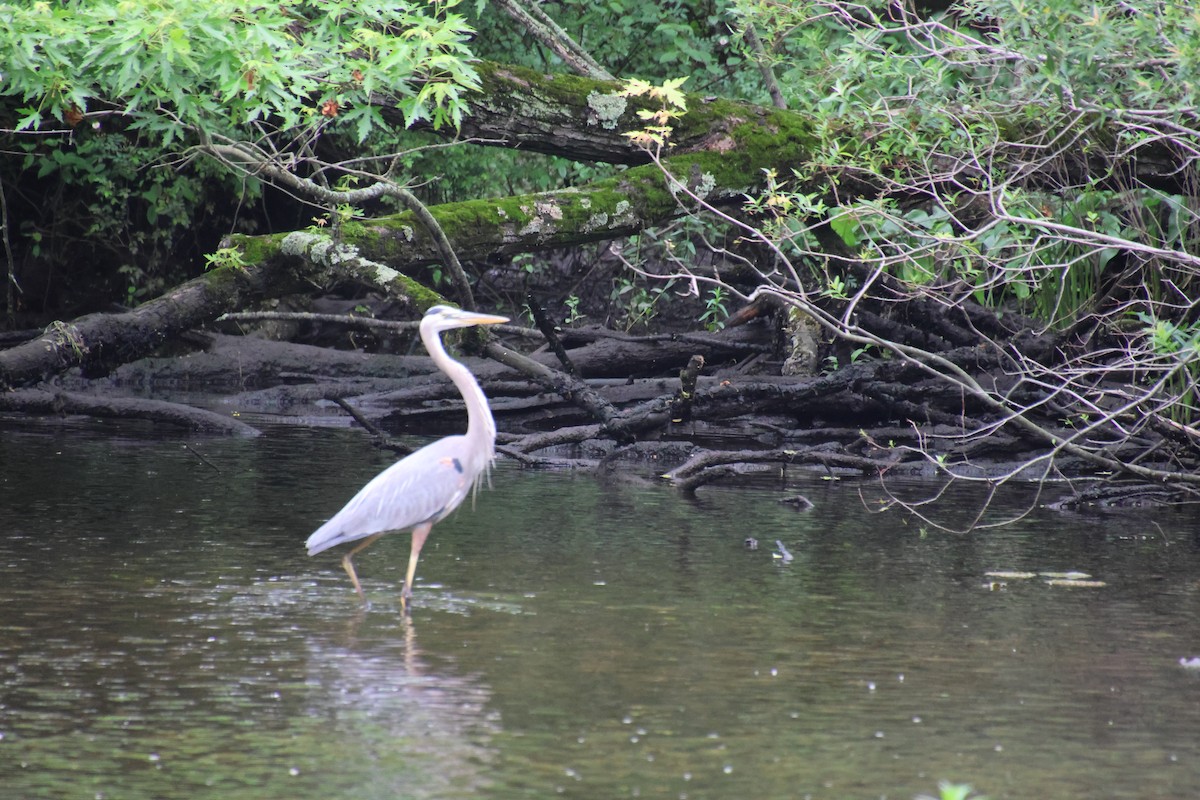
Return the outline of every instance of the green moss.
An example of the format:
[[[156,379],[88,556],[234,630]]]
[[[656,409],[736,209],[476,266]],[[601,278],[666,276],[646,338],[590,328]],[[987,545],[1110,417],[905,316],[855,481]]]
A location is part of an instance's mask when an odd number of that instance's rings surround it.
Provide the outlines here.
[[[419,311],[423,312],[430,307],[446,302],[444,297],[418,281],[402,273],[398,273],[398,277],[394,279],[393,283],[396,287],[393,291],[408,297]]]
[[[242,259],[247,264],[259,264],[278,254],[280,245],[287,233],[252,236],[241,234],[233,234],[226,238],[230,246],[237,247],[242,253]]]
[[[205,271],[198,279],[205,281],[209,290],[224,295],[238,290],[245,276],[243,268],[221,267]]]
[[[694,178],[688,184],[694,189],[727,193],[759,185],[762,168],[770,166],[784,171],[810,161],[821,141],[810,119],[792,111],[765,108],[731,100],[706,98],[690,93],[687,97],[688,111],[674,123],[673,141],[679,143],[680,151],[669,156],[670,163],[687,167],[685,171],[672,167],[675,176]],[[612,129],[618,117],[641,108],[656,109],[658,103],[647,98],[618,98],[614,92],[622,85],[571,75],[544,75],[533,70],[485,62],[477,65],[485,84],[485,94],[494,97],[519,96],[524,103],[542,103],[549,113],[583,105],[580,113],[589,115],[588,122]],[[604,189],[601,183],[582,188],[589,193]],[[655,205],[664,198],[643,198],[643,204]],[[530,221],[519,215],[508,218],[520,225]],[[618,110],[615,100],[626,100],[626,107]],[[529,113],[537,117],[540,111],[534,107]],[[700,172],[695,174],[693,164],[699,164]],[[605,213],[609,209],[598,209],[595,213]],[[698,160],[680,161],[687,156]]]
[[[540,105],[546,112],[564,107],[578,106],[588,93],[594,91],[601,93],[611,91],[619,85],[568,75],[545,75],[534,70],[511,65],[488,62],[476,62],[474,66],[481,80],[483,96],[496,105],[503,105],[505,98],[514,97],[519,98],[524,110],[538,117]]]
[[[809,121],[800,115],[784,111],[771,111],[764,120],[756,122],[748,121],[732,127],[731,134],[752,161],[762,166],[794,164],[809,160],[821,146],[821,140],[813,130]]]
[[[337,226],[335,235],[343,242],[350,243],[361,241],[368,231],[368,224],[358,220],[346,220]]]
[[[635,229],[645,224],[654,224],[679,212],[679,206],[658,166],[646,164],[579,188],[546,193],[477,200],[434,206],[429,209],[463,257],[477,257],[492,252],[512,252],[520,248],[600,236],[611,228]],[[690,94],[688,112],[676,122],[674,139],[681,144],[664,161],[674,176],[699,196],[711,199],[734,198],[761,185],[764,167],[774,167],[783,172],[809,162],[820,141],[808,120],[798,114],[719,99],[709,102]],[[561,113],[565,106],[610,122],[620,115],[615,104],[606,104],[617,85],[569,75],[546,76],[531,70],[482,62],[477,65],[485,86],[484,94],[501,104],[511,97]],[[357,249],[364,258],[385,264],[429,263],[440,259],[431,237],[409,211],[365,221],[353,220],[341,225],[336,238],[343,244]],[[245,251],[245,261],[255,263],[279,252],[282,236],[230,238]],[[405,278],[403,292],[422,303],[441,299],[415,281]],[[626,109],[648,107],[642,98],[631,98]]]

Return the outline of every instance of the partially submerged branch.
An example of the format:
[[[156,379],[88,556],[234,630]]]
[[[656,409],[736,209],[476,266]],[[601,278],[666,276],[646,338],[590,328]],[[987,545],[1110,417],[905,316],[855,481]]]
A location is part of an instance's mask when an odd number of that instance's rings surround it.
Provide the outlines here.
[[[833,476],[833,470],[856,472],[865,475],[880,475],[898,463],[900,459],[893,456],[887,459],[879,459],[813,448],[798,448],[779,450],[707,451],[697,455],[678,467],[667,472],[662,476],[684,491],[693,491],[700,486],[738,473],[737,466],[751,464],[767,464],[820,466]]]
[[[181,404],[140,398],[95,397],[74,392],[24,389],[0,393],[0,410],[28,414],[57,415],[81,415],[104,418],[146,420],[173,425],[199,432],[224,435],[257,436],[260,432],[251,426],[231,417]]]

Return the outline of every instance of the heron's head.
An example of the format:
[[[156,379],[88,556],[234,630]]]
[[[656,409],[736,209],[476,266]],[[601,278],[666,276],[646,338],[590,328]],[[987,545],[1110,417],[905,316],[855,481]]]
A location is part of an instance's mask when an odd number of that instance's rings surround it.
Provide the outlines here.
[[[505,323],[510,320],[505,317],[480,313],[442,305],[438,305],[429,308],[426,312],[422,321],[422,327],[431,327],[438,332],[452,329],[480,325],[488,325]]]

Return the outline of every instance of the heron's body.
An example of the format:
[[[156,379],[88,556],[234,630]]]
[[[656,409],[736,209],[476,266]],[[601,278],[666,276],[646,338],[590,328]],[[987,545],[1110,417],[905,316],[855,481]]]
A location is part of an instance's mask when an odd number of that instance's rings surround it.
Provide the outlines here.
[[[466,367],[450,358],[441,345],[440,332],[452,328],[506,322],[505,318],[437,306],[428,310],[421,324],[421,338],[435,363],[448,375],[462,394],[468,411],[467,434],[442,438],[401,459],[366,484],[341,510],[308,538],[306,545],[310,556],[339,545],[357,541],[361,542],[343,557],[342,564],[361,597],[363,593],[350,557],[386,533],[412,529],[413,537],[409,565],[402,597],[402,606],[410,596],[419,552],[434,525],[454,511],[487,473],[494,456],[495,427],[485,396]]]
[[[431,443],[390,466],[365,485],[338,513],[310,536],[306,543],[310,556],[339,545],[359,540],[375,534],[408,529],[424,523],[437,523],[450,514],[471,492],[475,480],[481,479],[488,466],[464,463],[460,455],[465,436],[452,436]],[[441,489],[436,493],[426,490],[422,485],[424,478]]]

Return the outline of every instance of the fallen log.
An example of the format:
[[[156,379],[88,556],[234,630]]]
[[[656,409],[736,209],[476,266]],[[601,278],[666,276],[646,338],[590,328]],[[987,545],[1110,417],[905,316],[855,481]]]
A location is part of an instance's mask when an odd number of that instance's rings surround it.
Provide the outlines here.
[[[665,473],[663,477],[681,490],[690,492],[705,484],[737,473],[738,465],[773,463],[786,465],[793,464],[815,465],[822,466],[832,474],[834,469],[857,472],[866,475],[883,474],[903,461],[903,456],[891,453],[886,457],[874,458],[839,452],[826,448],[809,447],[797,449],[783,449],[756,451],[705,451],[691,458],[683,464]]]
[[[257,436],[260,431],[236,419],[210,411],[176,403],[138,398],[97,397],[73,392],[23,389],[0,393],[0,411],[56,415],[77,414],[95,417],[126,419],[141,419],[170,424],[196,431],[228,435]]]

